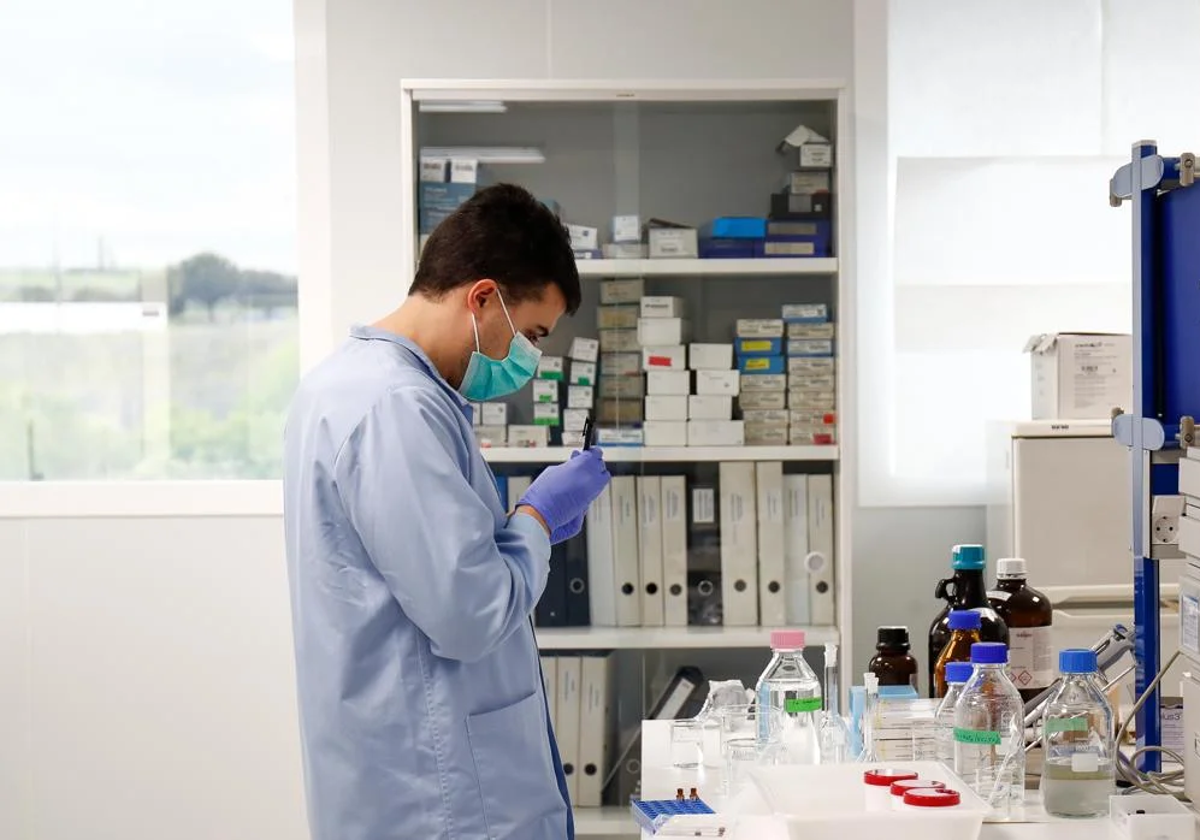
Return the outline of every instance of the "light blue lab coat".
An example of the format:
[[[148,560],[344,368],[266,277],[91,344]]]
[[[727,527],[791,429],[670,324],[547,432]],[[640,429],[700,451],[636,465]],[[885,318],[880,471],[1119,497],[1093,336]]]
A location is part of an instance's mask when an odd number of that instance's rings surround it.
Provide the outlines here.
[[[508,517],[473,436],[470,407],[413,343],[381,330],[356,327],[347,343],[304,378],[289,412],[285,449],[285,522],[308,811],[313,840],[500,840],[561,840],[574,835],[566,786],[549,721],[531,615],[547,581],[551,547],[543,527],[527,515]]]

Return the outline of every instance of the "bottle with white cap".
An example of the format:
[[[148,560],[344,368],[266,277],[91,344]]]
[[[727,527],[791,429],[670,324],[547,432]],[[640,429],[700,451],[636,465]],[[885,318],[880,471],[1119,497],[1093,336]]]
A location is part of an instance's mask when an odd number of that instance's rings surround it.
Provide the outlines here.
[[[1002,558],[997,563],[997,579],[996,588],[988,592],[989,604],[1003,619],[1009,630],[1009,663],[1011,676],[1024,701],[1028,702],[1052,684],[1056,678],[1051,635],[1053,607],[1046,595],[1027,584],[1027,562],[1021,558]]]
[[[776,709],[784,715],[783,753],[779,761],[794,764],[818,764],[819,730],[822,707],[822,694],[819,680],[804,659],[805,633],[799,630],[776,630],[771,633],[772,658],[757,683],[756,690],[759,707]]]

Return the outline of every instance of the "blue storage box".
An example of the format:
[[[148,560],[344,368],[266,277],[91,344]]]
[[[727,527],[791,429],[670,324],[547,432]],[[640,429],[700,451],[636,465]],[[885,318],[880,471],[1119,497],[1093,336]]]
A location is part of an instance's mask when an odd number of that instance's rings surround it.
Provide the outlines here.
[[[736,338],[734,347],[735,352],[739,357],[743,356],[750,357],[779,356],[783,355],[783,338]]]
[[[702,227],[699,232],[701,238],[710,239],[739,239],[762,240],[767,234],[767,220],[760,217],[747,217],[731,216],[717,218]]]
[[[733,239],[725,238],[699,240],[698,251],[699,257],[703,259],[750,259],[762,257],[763,239]]]
[[[743,374],[753,375],[782,374],[786,372],[786,360],[781,356],[738,356],[738,370]]]
[[[631,799],[631,813],[641,829],[654,835],[664,823],[673,817],[687,815],[706,815],[715,813],[711,807],[698,798],[685,798],[668,800],[647,800]]]

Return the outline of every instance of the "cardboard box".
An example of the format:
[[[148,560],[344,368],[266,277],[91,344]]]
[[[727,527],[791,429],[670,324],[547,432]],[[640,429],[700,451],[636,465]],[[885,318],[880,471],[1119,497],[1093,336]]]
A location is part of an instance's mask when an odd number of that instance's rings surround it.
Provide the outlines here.
[[[798,165],[802,168],[819,168],[828,169],[833,166],[833,144],[827,143],[803,143],[798,150]]]
[[[625,279],[612,279],[602,280],[600,284],[600,301],[601,305],[626,304],[638,304],[644,293],[644,280],[640,278],[627,278]]]
[[[652,421],[648,419],[642,424],[644,446],[688,446],[688,423],[683,421]]]
[[[683,298],[670,296],[642,296],[640,303],[640,317],[644,319],[651,318],[682,318],[685,312]]]
[[[645,371],[658,370],[672,370],[677,371],[686,370],[686,345],[657,346],[643,347],[642,358],[642,364]]]
[[[786,427],[790,422],[790,415],[788,410],[784,409],[743,410],[743,419],[747,424],[768,425],[781,425]]]
[[[1114,406],[1129,410],[1132,392],[1132,336],[1122,334],[1057,333],[1032,337],[1024,348],[1031,356],[1032,390],[1032,419],[1108,419]]]
[[[788,379],[789,392],[824,392],[835,393],[837,388],[835,377],[830,375],[802,374],[789,374]]]
[[[739,397],[739,406],[743,412],[762,410],[778,410],[787,408],[787,391],[764,391],[762,392],[743,392]]]
[[[613,234],[612,239],[613,243],[629,244],[634,243],[640,243],[641,235],[640,217],[636,215],[615,215],[612,221]]]
[[[642,355],[639,351],[632,353],[602,353],[600,364],[600,376],[634,376],[642,372]]]
[[[733,396],[727,395],[696,394],[688,397],[687,410],[687,420],[733,420]]]
[[[597,325],[600,330],[621,329],[637,329],[639,314],[639,307],[632,305],[603,305],[597,308]]]
[[[480,426],[505,426],[508,422],[508,404],[504,402],[486,402],[480,404]]]
[[[730,420],[689,420],[687,424],[687,446],[740,446],[745,444],[744,422]]]
[[[449,182],[454,183],[476,184],[480,183],[480,166],[478,160],[455,157],[450,159]]]
[[[832,357],[834,353],[834,344],[832,340],[789,339],[786,346],[788,355],[792,357]]]
[[[559,382],[551,380],[534,380],[533,385],[533,401],[536,403],[557,403],[559,399]]]
[[[589,250],[598,248],[599,242],[598,233],[598,229],[594,227],[570,224],[565,225],[569,236],[572,249],[581,250]]]
[[[425,183],[443,183],[449,181],[449,158],[421,158],[419,162],[419,181]]]
[[[733,365],[733,344],[693,343],[689,346],[689,359],[690,367],[694,370],[730,370]]]
[[[583,431],[568,431],[564,429],[561,434],[561,446],[568,448],[581,448],[584,443]]]
[[[836,372],[836,359],[829,357],[798,357],[789,359],[788,364],[789,375],[813,375],[834,377]]]
[[[597,390],[599,399],[642,399],[646,392],[644,377],[640,375],[632,376],[614,376],[600,375],[598,382]]]
[[[601,249],[604,259],[643,259],[648,258],[648,245],[638,242],[636,243],[605,243]]]
[[[785,373],[785,359],[781,356],[757,357],[738,356],[738,369],[742,374],[753,375],[777,375]]]
[[[737,319],[735,335],[739,338],[782,338],[784,334],[784,323],[782,319]]]
[[[607,424],[618,424],[641,423],[644,419],[643,403],[641,399],[601,399],[598,404],[596,418],[598,423]]]
[[[655,395],[645,397],[644,414],[646,421],[687,421],[688,417],[688,405],[689,397],[681,395]]]
[[[738,371],[730,370],[697,370],[696,375],[696,395],[731,396],[738,396],[741,383],[741,377]]]
[[[828,307],[824,304],[783,304],[781,313],[783,321],[788,324],[816,324],[828,322]]]
[[[789,444],[793,446],[824,446],[835,445],[837,441],[836,426],[816,426],[792,425],[789,430]]]
[[[652,370],[646,373],[646,395],[688,395],[691,390],[691,372],[685,371]]]
[[[597,365],[593,362],[585,362],[572,359],[570,363],[569,372],[569,384],[574,385],[595,385],[597,376]]]
[[[779,356],[783,355],[783,338],[747,338],[739,337],[735,343],[735,352],[740,357],[756,357]]]
[[[832,321],[822,323],[787,323],[786,332],[788,339],[818,339],[831,340],[835,338],[835,325]]]
[[[693,228],[677,227],[668,228],[664,227],[653,227],[648,229],[649,258],[698,258],[698,237],[697,230]]]
[[[597,432],[597,443],[606,446],[642,446],[644,441],[643,429],[639,428],[608,428],[598,427]]]
[[[539,379],[543,379],[561,381],[565,378],[564,373],[565,369],[564,358],[560,356],[541,355],[535,376]]]
[[[621,352],[633,352],[640,351],[640,346],[636,329],[600,329],[599,334],[599,340],[602,353]]]
[[[594,391],[592,386],[576,385],[568,386],[568,396],[567,407],[573,409],[590,409],[594,404]]]
[[[786,176],[784,186],[791,195],[810,195],[831,191],[832,183],[831,173],[827,171],[793,171]]]
[[[787,376],[783,374],[774,375],[756,374],[741,375],[740,388],[743,393],[772,392],[785,392],[787,388]]]
[[[508,427],[503,425],[491,426],[484,426],[480,425],[473,429],[476,439],[481,448],[498,447],[502,447],[507,445]]]
[[[591,412],[587,409],[582,409],[568,408],[563,411],[563,427],[564,433],[569,432],[581,432],[584,428],[586,420]]]
[[[789,409],[789,421],[791,425],[812,426],[822,425],[829,426],[837,425],[836,412],[829,410],[797,409]]]
[[[544,426],[559,426],[561,422],[561,411],[560,406],[556,403],[535,403],[533,407],[533,421],[535,425]]]
[[[511,425],[508,430],[508,446],[520,448],[531,448],[548,446],[549,440],[549,427],[542,425]]]
[[[690,325],[688,321],[679,318],[671,317],[669,318],[639,318],[637,324],[637,335],[639,343],[642,347],[661,345],[677,345],[684,344],[690,337]]]
[[[836,407],[836,393],[832,391],[812,391],[788,390],[788,400],[790,408],[796,410],[825,411],[834,411]]]
[[[472,425],[476,427],[482,425],[482,403],[471,401],[469,405],[472,411]]]
[[[789,426],[785,424],[754,424],[746,421],[745,430],[745,446],[787,446],[789,442]]]
[[[572,339],[568,355],[570,359],[585,362],[597,363],[600,346],[600,342],[596,339],[576,337]]]

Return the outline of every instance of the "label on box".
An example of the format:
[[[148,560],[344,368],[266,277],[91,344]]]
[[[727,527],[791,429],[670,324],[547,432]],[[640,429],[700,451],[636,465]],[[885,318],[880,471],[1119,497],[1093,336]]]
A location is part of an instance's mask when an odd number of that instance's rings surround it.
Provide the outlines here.
[[[640,351],[641,347],[636,329],[601,329],[599,333],[600,346],[603,353]]]
[[[638,428],[602,428],[597,428],[597,444],[611,446],[642,446],[644,439],[642,429]]]
[[[835,326],[831,321],[822,323],[788,323],[786,330],[788,339],[819,339],[832,340],[835,336]]]
[[[824,425],[831,426],[836,424],[836,412],[819,410],[792,408],[790,412],[789,421],[794,426],[806,426]]]
[[[537,371],[537,378],[544,379],[561,381],[564,377],[564,371],[565,367],[563,357],[559,356],[554,356],[542,355],[539,360]]]
[[[833,164],[833,146],[828,143],[804,143],[799,148],[799,166],[810,168],[830,168]]]
[[[696,378],[696,394],[701,395],[721,395],[738,396],[742,380],[738,371],[728,370],[699,370],[695,372]]]
[[[640,218],[636,215],[618,215],[613,217],[613,243],[639,243],[641,238]]]
[[[785,392],[787,388],[787,374],[768,375],[750,374],[741,377],[740,387],[743,392],[761,392],[776,391]]]
[[[644,280],[640,278],[602,280],[600,284],[600,303],[605,305],[614,304],[638,304],[644,293]]]
[[[536,403],[533,408],[533,419],[535,425],[548,426],[558,426],[560,423],[560,408],[557,403]]]
[[[587,409],[592,407],[594,403],[594,395],[592,386],[573,385],[568,387],[568,407],[574,409]]]
[[[583,409],[569,408],[563,411],[563,428],[565,432],[581,432],[584,428],[587,418],[590,412],[587,408]]]
[[[597,228],[579,225],[567,224],[566,227],[572,248],[588,250],[598,248],[598,232]]]
[[[828,357],[798,357],[789,359],[788,364],[789,375],[823,375],[834,376],[836,369],[836,360]]]
[[[640,302],[640,318],[678,318],[682,316],[683,308],[683,302],[682,298],[670,296],[643,296]]]
[[[733,395],[717,395],[689,395],[687,409],[688,415],[687,419],[698,420],[731,420],[733,409]]]
[[[589,338],[577,337],[572,340],[568,356],[572,359],[584,362],[597,362],[600,345],[599,340]]]
[[[533,398],[535,403],[557,403],[559,398],[559,382],[550,380],[535,380],[533,383]]]
[[[422,182],[432,182],[439,183],[448,181],[448,174],[449,160],[444,158],[421,158],[419,164],[419,180]]]
[[[783,371],[783,357],[767,357],[744,357],[739,360],[739,369],[744,374],[753,374],[776,375]]]
[[[703,524],[715,524],[716,520],[715,488],[709,487],[695,487],[692,491],[692,524],[696,525]]]
[[[480,425],[487,426],[505,426],[508,422],[508,404],[503,402],[488,402],[480,404]]]
[[[826,340],[791,339],[787,343],[787,354],[792,357],[831,357],[834,353],[833,341]]]
[[[789,174],[785,180],[785,188],[794,195],[809,195],[820,192],[829,192],[831,188],[831,178],[829,172],[815,171],[797,171]]]
[[[738,319],[736,323],[736,335],[740,338],[781,338],[784,333],[784,323],[782,319]]]
[[[789,441],[791,445],[800,446],[827,446],[836,444],[836,428],[832,426],[803,426],[791,425],[789,432]]]
[[[828,308],[826,304],[784,304],[781,311],[783,320],[789,324],[815,324],[828,322]]]
[[[478,160],[454,157],[450,159],[450,182],[454,183],[477,184],[479,179],[479,164]]]
[[[548,428],[544,426],[532,425],[511,425],[508,431],[508,444],[513,447],[524,448],[543,447],[548,445],[549,437]]]
[[[491,426],[481,426],[473,428],[474,434],[479,445],[484,448],[491,447],[501,447],[506,445],[507,439],[508,427],[503,425]]]
[[[602,376],[632,376],[641,373],[642,353],[606,353],[601,356],[600,370]]]
[[[642,360],[644,369],[648,371],[655,370],[686,370],[686,347],[682,345],[673,346],[656,346],[643,348]]]
[[[600,330],[619,329],[636,329],[638,325],[639,313],[639,307],[630,305],[601,305],[597,311],[597,325]]]
[[[765,391],[763,392],[743,392],[739,397],[739,404],[743,411],[768,410],[778,410],[787,408],[787,391]]]
[[[793,373],[788,375],[788,384],[789,390],[800,391],[819,391],[836,392],[836,377],[830,374],[798,373]]]
[[[747,410],[743,409],[743,418],[747,424],[780,424],[787,426],[790,421],[790,417],[789,412],[785,409],[777,409]]]
[[[595,363],[591,362],[578,361],[573,359],[570,365],[570,377],[569,382],[573,385],[594,385],[596,381],[596,375],[597,367]]]
[[[647,372],[646,379],[646,393],[650,395],[689,395],[691,387],[691,372],[685,371],[652,370]]]
[[[645,420],[650,421],[686,421],[688,417],[688,405],[689,397],[681,395],[650,395],[645,398]]]
[[[645,393],[645,379],[639,375],[633,375],[609,376],[605,375],[600,377],[598,381],[598,389],[600,398],[605,399],[613,398],[634,399],[641,399]]]
[[[750,339],[740,338],[736,344],[736,352],[740,355],[780,355],[782,351],[782,343],[780,339],[772,338],[764,338]]]

